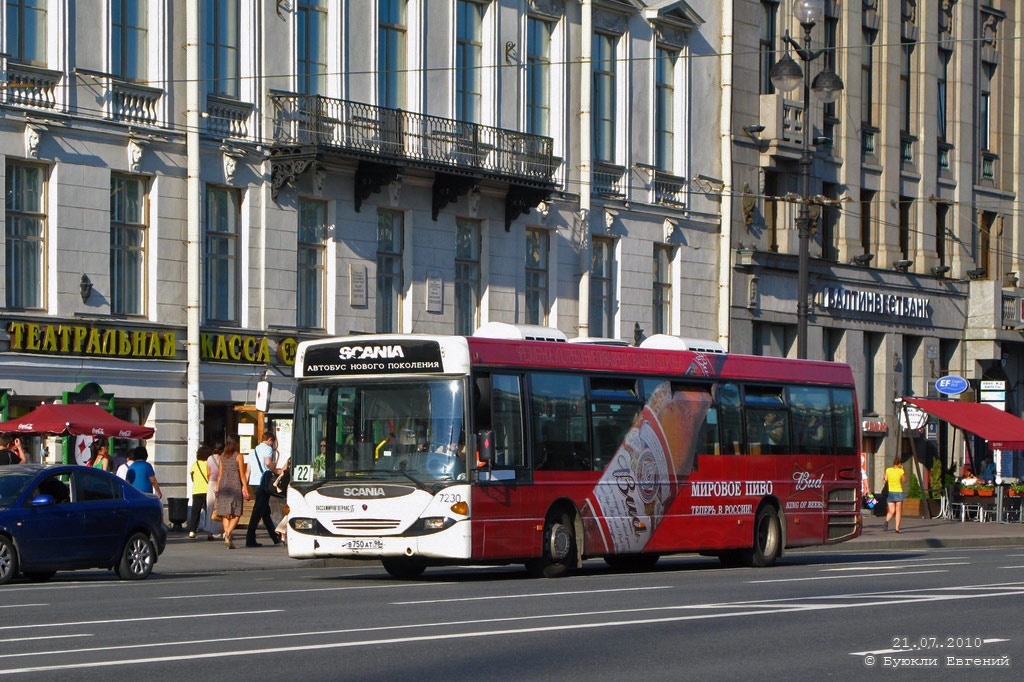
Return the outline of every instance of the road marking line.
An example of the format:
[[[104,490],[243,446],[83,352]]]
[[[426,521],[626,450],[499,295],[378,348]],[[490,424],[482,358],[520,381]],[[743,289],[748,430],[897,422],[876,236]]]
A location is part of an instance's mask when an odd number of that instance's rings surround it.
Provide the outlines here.
[[[1001,566],[997,568],[1004,569],[1017,569],[1024,568],[1024,565],[1012,565],[1008,566]]]
[[[107,667],[185,661],[213,658],[224,658],[358,647],[392,644],[477,638],[548,632],[622,627],[696,620],[806,611],[822,611],[839,609],[887,606],[893,603],[888,601],[869,601],[856,604],[823,604],[782,607],[776,609],[676,616],[599,622],[595,623],[576,623],[536,627],[428,635],[397,637],[389,639],[369,639],[321,644],[299,645],[241,650],[225,650],[207,653],[185,653],[177,655],[131,659],[119,659],[7,669],[0,669],[0,675],[20,673]],[[984,595],[937,595],[932,597],[931,601],[949,601],[987,597],[1005,597],[1008,593],[995,592]]]
[[[476,597],[396,602],[391,602],[392,605],[409,605],[487,600],[527,598],[572,595],[584,595],[617,592],[625,592],[647,590],[672,589],[672,586],[650,586],[644,587],[604,589],[581,591],[571,591],[540,593],[533,593],[513,595],[496,595]]]
[[[873,655],[895,653],[909,653],[910,650],[906,649],[890,649],[856,652],[850,652],[849,655],[856,656]],[[1012,641],[1009,639],[991,638],[982,640],[984,644],[1005,642]],[[942,640],[946,638],[940,638],[937,640]],[[965,639],[975,639],[973,638],[962,638]],[[930,648],[929,651],[933,651]]]
[[[47,635],[45,636],[24,637],[14,638],[0,639],[0,643],[29,641],[38,640],[52,640],[54,635]],[[94,636],[93,634],[83,633],[78,633],[76,634],[67,634],[61,635],[61,638],[69,638],[90,637]]]
[[[894,575],[917,575],[931,573],[944,573],[949,571],[943,570],[931,570],[927,571],[920,571],[902,572],[904,571],[851,575],[821,576],[816,576],[801,578],[769,579],[765,580],[757,580],[745,581],[749,584],[759,584],[768,583],[789,582],[809,580],[823,580],[853,578],[867,578]]]
[[[7,608],[37,607],[40,606],[50,606],[46,603],[29,603],[27,604],[20,604],[4,605],[0,605],[0,609]]]
[[[118,579],[99,579],[95,581],[75,581],[63,582],[47,585],[5,586],[4,592],[12,592],[46,590],[82,589],[84,587],[115,587],[122,588],[132,585],[176,585],[181,581],[163,581],[159,580],[133,581],[126,581]],[[213,581],[206,579],[196,580],[188,579],[188,585]]]
[[[857,567],[831,568],[826,568],[820,570],[824,571],[846,571],[867,570],[890,569],[919,568],[924,568],[936,566],[965,565],[969,565],[971,562],[943,562],[941,563],[929,563],[913,565],[897,565],[877,566],[865,567],[861,568]]]
[[[310,593],[315,592],[378,589],[407,588],[440,585],[451,585],[456,583],[450,582],[433,582],[431,583],[423,583],[388,585],[349,586],[325,588],[296,589],[227,593],[216,593],[196,595],[179,595],[158,597],[163,600],[226,597],[282,594],[297,593]]]
[[[193,614],[158,616],[130,618],[120,618],[84,621],[53,623],[10,625],[0,626],[0,630],[77,626],[84,625],[118,623],[166,620],[193,618],[205,618],[227,616],[252,615],[282,612],[284,609],[273,609],[271,610],[263,610]]]
[[[887,564],[905,562],[923,562],[929,559],[919,556],[900,559],[882,559],[863,561],[840,562],[825,564],[820,564],[824,566],[846,566],[874,564],[882,563]],[[971,558],[966,556],[948,557],[935,557],[935,559],[940,559],[945,561],[960,560],[966,560]],[[816,565],[814,564],[801,564],[801,566]]]

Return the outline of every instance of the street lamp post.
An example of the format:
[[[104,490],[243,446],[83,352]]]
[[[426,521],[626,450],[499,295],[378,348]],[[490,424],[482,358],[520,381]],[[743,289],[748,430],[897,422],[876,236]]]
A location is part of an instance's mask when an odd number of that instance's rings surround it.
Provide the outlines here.
[[[803,45],[792,39],[787,30],[783,41],[790,46],[804,64],[803,69],[787,52],[771,69],[770,78],[775,88],[782,92],[788,92],[803,84],[802,112],[803,130],[802,151],[800,159],[800,190],[801,198],[796,222],[799,245],[798,266],[797,317],[797,356],[802,359],[807,357],[807,333],[809,306],[809,244],[814,222],[810,213],[810,172],[813,159],[811,148],[813,129],[809,114],[811,93],[817,94],[824,103],[835,101],[843,87],[841,78],[827,66],[811,81],[809,64],[825,53],[826,49],[812,50],[811,31],[818,22],[822,20],[824,11],[824,0],[799,0],[796,6],[796,15],[803,29]]]

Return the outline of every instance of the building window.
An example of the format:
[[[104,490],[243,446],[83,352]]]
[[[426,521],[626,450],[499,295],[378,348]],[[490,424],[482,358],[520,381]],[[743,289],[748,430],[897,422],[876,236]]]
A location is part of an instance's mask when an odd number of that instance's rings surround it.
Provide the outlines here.
[[[326,238],[327,230],[327,207],[326,202],[306,199],[301,199],[299,203],[299,220],[297,240],[297,295],[296,322],[298,327],[323,328]]]
[[[240,67],[240,13],[239,0],[206,0],[205,28],[206,32],[206,64],[207,88],[215,95],[238,98],[240,94],[240,83],[239,79]]]
[[[662,334],[671,334],[672,287],[671,278],[672,246],[655,244],[653,254],[653,295],[652,299],[653,311],[653,333]]]
[[[992,274],[991,252],[993,239],[993,232],[996,222],[996,216],[995,212],[986,211],[982,212],[980,224],[978,227],[978,240],[977,257],[976,257],[978,268],[982,271],[981,278],[985,279],[989,279]]]
[[[407,0],[378,0],[378,104],[383,107],[397,109],[405,107],[406,77],[406,18]]]
[[[788,357],[795,340],[795,328],[790,325],[755,322],[753,326],[754,335],[752,353],[757,356]]]
[[[839,20],[838,16],[826,16],[824,23],[824,47],[825,51],[823,55],[824,68],[830,70],[835,73],[839,73],[838,52]],[[836,102],[827,102],[823,104],[823,135],[834,142],[836,138],[840,120],[838,114],[838,101]]]
[[[111,180],[110,223],[110,304],[112,314],[129,315],[143,315],[145,311],[145,255],[147,224],[146,185],[144,178],[114,175]]]
[[[456,120],[479,124],[480,116],[482,69],[482,26],[485,7],[471,0],[457,0],[456,71]]]
[[[779,243],[779,226],[780,221],[779,208],[780,204],[779,197],[779,186],[778,174],[774,171],[766,170],[764,174],[764,209],[763,214],[768,240],[769,251],[778,252],[780,248]]]
[[[534,135],[548,136],[550,129],[551,104],[550,97],[550,74],[552,23],[531,17],[528,21],[527,46],[527,132]]]
[[[616,38],[610,35],[597,33],[593,37],[593,69],[592,118],[593,152],[596,161],[613,162],[615,157],[616,70],[615,58]]]
[[[871,254],[872,244],[872,206],[875,195],[874,191],[866,189],[862,189],[860,195],[860,240],[863,254]]]
[[[111,0],[111,71],[114,76],[126,80],[143,82],[147,80],[147,0]]]
[[[874,87],[873,70],[874,57],[873,52],[877,32],[866,28],[863,32],[863,52],[861,62],[861,122],[867,126],[872,126],[874,121],[873,110],[874,99],[873,94]]]
[[[46,65],[46,21],[47,15],[46,8],[47,0],[6,0],[6,48],[12,60],[42,65]]]
[[[326,91],[327,55],[327,0],[301,0],[297,6],[297,52],[298,56],[297,69],[298,91],[306,95],[323,95]]]
[[[591,253],[589,321],[589,328],[591,336],[604,337],[613,337],[613,294],[614,256],[614,242],[610,239],[594,237],[592,241]]]
[[[903,259],[911,259],[911,225],[910,225],[913,202],[912,198],[904,196],[900,196],[898,213],[899,217],[898,230],[898,239],[900,252]]]
[[[922,342],[921,337],[907,335],[903,335],[902,371],[903,377],[903,396],[913,396],[918,394],[915,390],[915,374],[914,370],[917,364],[917,359]]]
[[[481,249],[481,240],[480,225],[478,221],[458,218],[456,227],[455,282],[455,334],[464,335],[471,335],[478,325],[478,319],[481,279],[480,265]]]
[[[46,227],[44,169],[37,166],[6,163],[5,273],[6,303],[7,308],[38,309],[43,307],[43,275],[45,271],[44,244]]]
[[[876,398],[875,365],[880,356],[884,335],[880,333],[868,332],[864,334],[864,394],[862,402],[862,408],[864,416],[876,416],[875,408]]]
[[[950,204],[943,202],[936,202],[936,221],[935,248],[937,261],[939,266],[946,266],[946,242],[947,220]]]
[[[402,295],[404,290],[403,269],[404,215],[399,211],[379,210],[377,224],[377,280],[376,303],[376,330],[381,333],[397,333],[401,331],[400,322]]]
[[[550,235],[547,230],[535,229],[526,229],[526,267],[525,274],[526,278],[525,297],[525,320],[526,324],[544,325],[548,324],[548,271]]]
[[[675,66],[678,53],[667,49],[658,48],[656,61],[655,116],[655,155],[657,168],[670,173],[674,167],[674,105],[675,95],[674,80]]]
[[[233,324],[238,322],[239,278],[238,258],[239,240],[239,222],[237,193],[231,189],[207,187],[205,207],[206,217],[206,258],[205,305],[207,321]]]
[[[948,89],[948,70],[952,55],[951,51],[939,49],[938,53],[939,57],[939,73],[937,81],[936,97],[937,111],[938,135],[940,141],[946,141],[948,138],[948,100],[949,96]]]
[[[775,62],[775,48],[777,40],[777,22],[778,2],[771,0],[762,0],[762,15],[759,44],[760,62],[759,77],[761,94],[774,94],[774,88],[769,74]]]
[[[901,47],[900,98],[900,111],[901,135],[912,135],[912,100],[913,96],[912,85],[912,61],[915,44],[910,42],[904,42]]]
[[[981,150],[990,150],[990,105],[991,97],[989,92],[984,91],[980,93],[979,101],[978,132],[979,146]]]
[[[824,359],[829,362],[840,362],[843,358],[839,357],[845,332],[843,329],[827,327],[823,329],[824,351]]]

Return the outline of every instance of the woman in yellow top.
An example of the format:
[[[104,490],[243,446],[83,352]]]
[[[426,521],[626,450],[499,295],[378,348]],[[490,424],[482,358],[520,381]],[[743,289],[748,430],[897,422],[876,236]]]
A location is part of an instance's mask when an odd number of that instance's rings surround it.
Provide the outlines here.
[[[196,533],[201,513],[206,506],[210,479],[208,461],[212,451],[210,447],[203,445],[197,449],[196,460],[191,467],[190,474],[192,485],[192,506],[188,529],[190,538],[196,538]],[[207,532],[207,539],[212,541],[213,535]]]
[[[899,534],[902,517],[902,505],[906,497],[903,486],[906,481],[906,477],[900,455],[894,455],[893,465],[885,470],[885,476],[888,487],[887,508],[885,530],[889,529],[889,522],[895,515],[895,531]]]

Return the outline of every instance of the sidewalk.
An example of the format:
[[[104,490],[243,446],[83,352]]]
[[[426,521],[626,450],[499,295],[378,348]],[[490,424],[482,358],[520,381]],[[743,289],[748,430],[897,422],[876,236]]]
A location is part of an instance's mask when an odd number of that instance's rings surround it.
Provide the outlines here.
[[[853,540],[836,545],[807,548],[808,551],[891,550],[1003,546],[1024,546],[1024,524],[959,522],[936,519],[904,518],[901,533],[883,531],[884,517],[863,515],[864,526],[861,536]],[[190,573],[301,568],[333,566],[356,566],[379,567],[379,562],[375,560],[362,561],[338,559],[314,560],[297,560],[289,558],[284,544],[273,546],[262,529],[256,538],[265,545],[258,548],[244,548],[244,533],[235,533],[236,550],[228,550],[222,540],[189,539],[185,533],[171,532],[168,536],[168,543],[156,566],[157,573]]]

